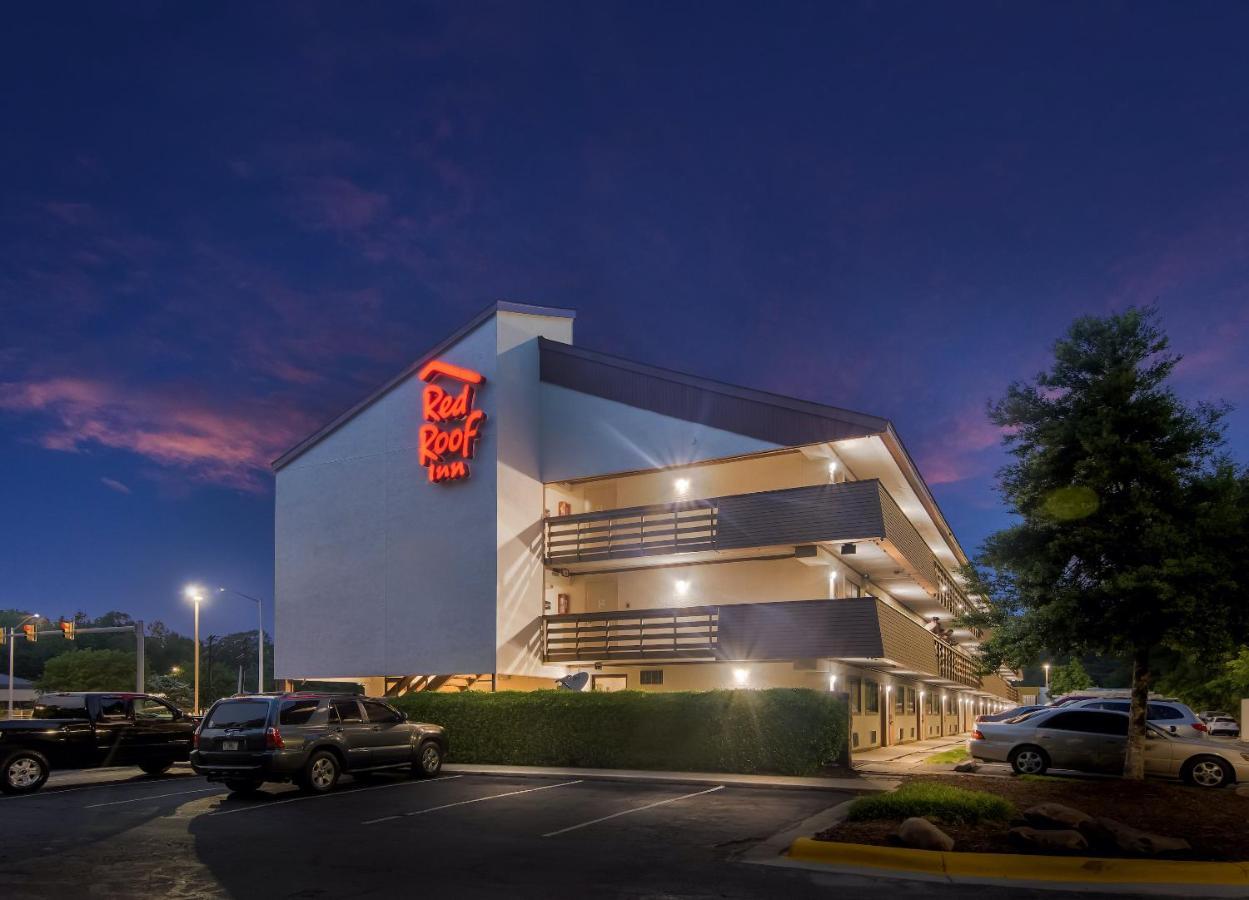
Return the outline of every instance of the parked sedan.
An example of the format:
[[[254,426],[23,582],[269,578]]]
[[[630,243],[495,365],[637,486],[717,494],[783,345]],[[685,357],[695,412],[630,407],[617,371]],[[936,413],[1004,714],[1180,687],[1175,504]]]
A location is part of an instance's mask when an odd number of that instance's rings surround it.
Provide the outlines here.
[[[1024,705],[1015,707],[996,713],[980,715],[976,717],[976,722],[999,722],[1008,720],[1047,708],[1041,705]]]
[[[1123,712],[1062,707],[1032,714],[1019,722],[978,723],[969,742],[969,755],[978,760],[1008,762],[1017,774],[1044,774],[1050,767],[1090,772],[1113,773],[1122,772],[1130,717]],[[1249,779],[1249,754],[1236,745],[1165,731],[1151,724],[1147,729],[1146,774],[1180,779],[1201,787],[1217,787]]]

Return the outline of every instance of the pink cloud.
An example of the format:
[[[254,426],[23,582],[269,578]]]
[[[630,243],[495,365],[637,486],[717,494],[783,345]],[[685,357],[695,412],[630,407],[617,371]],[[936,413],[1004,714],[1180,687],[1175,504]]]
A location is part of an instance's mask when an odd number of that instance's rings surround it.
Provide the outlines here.
[[[301,416],[260,406],[222,412],[198,401],[179,387],[159,392],[134,390],[112,383],[75,378],[55,378],[42,381],[0,384],[0,411],[41,415],[45,420],[36,440],[45,448],[65,452],[82,452],[98,446],[129,451],[195,482],[254,492],[266,491],[269,481],[269,462],[274,456],[308,430],[309,423]]]
[[[986,475],[995,465],[994,457],[988,451],[1000,445],[1003,431],[988,420],[983,406],[967,406],[954,415],[944,420],[918,445],[917,464],[928,484],[946,484]]]

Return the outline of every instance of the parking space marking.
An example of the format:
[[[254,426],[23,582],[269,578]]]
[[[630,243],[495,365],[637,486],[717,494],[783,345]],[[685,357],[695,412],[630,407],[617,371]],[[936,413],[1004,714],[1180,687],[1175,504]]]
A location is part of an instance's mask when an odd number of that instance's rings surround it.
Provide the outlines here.
[[[437,811],[486,801],[542,791],[582,783],[582,779],[567,782],[527,789],[513,791],[451,803],[395,815],[387,816],[375,819],[363,821],[361,825],[369,825],[392,820],[420,815]]]
[[[84,809],[91,809],[110,806],[141,802],[176,796],[203,793],[221,789],[213,785],[207,788],[178,792],[155,795],[151,795],[123,800],[112,801],[85,806]]]
[[[543,834],[543,839],[552,837],[627,815],[651,809],[668,804],[691,798],[708,794],[722,790],[726,786],[720,785],[709,789],[655,802],[595,819]]]
[[[95,790],[133,786],[147,786],[185,779],[193,778],[195,776],[175,776],[160,780],[140,779],[73,786],[65,788],[57,788],[24,794],[0,797],[0,802],[36,798],[48,798],[88,790]]]
[[[317,799],[326,799],[334,797],[345,797],[369,791],[398,787],[434,783],[464,777],[460,775],[452,775],[429,779],[400,781],[395,783],[359,788],[347,791],[340,791],[323,794],[303,794],[292,798],[226,810],[221,810],[208,814],[213,817],[245,812],[270,809],[277,806],[301,801]]]

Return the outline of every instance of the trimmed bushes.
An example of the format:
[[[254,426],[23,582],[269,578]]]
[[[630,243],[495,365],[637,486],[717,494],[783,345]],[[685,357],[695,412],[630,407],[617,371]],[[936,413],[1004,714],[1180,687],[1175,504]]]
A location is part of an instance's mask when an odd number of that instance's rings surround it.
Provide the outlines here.
[[[848,715],[844,696],[805,689],[780,688],[764,690],[655,693],[632,691],[594,693],[569,691],[428,693],[409,694],[393,702],[413,719],[443,725],[450,735],[449,761],[470,763],[809,775],[847,758]]]

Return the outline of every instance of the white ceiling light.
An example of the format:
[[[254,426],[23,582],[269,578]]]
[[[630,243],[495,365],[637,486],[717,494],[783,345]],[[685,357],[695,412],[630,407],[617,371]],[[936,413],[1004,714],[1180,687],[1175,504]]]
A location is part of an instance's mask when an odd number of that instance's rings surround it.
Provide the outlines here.
[[[690,488],[690,479],[682,477],[675,480],[674,485],[675,490],[678,495],[684,495],[688,493]]]

